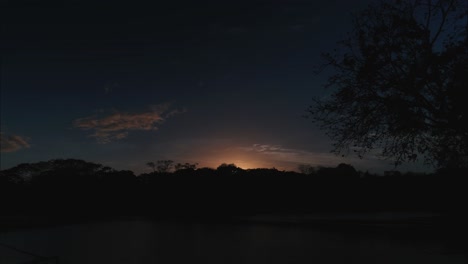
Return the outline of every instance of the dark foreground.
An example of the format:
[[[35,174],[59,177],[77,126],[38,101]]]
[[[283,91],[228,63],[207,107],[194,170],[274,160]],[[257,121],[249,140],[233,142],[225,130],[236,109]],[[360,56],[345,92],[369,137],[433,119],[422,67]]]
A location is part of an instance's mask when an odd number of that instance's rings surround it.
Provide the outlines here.
[[[38,258],[4,246],[11,246],[36,256],[57,257],[59,263],[123,263],[302,263],[467,263],[467,251],[468,245],[466,237],[443,217],[425,214],[387,213],[360,215],[329,214],[302,216],[282,215],[284,216],[261,215],[247,218],[215,219],[151,219],[146,218],[91,221],[77,221],[73,224],[14,229],[0,233],[0,263],[5,264],[27,263]]]
[[[270,263],[467,263],[468,236],[466,203],[468,199],[466,171],[441,171],[428,175],[392,173],[382,176],[359,173],[349,165],[341,164],[334,168],[322,168],[308,174],[267,169],[243,170],[232,165],[219,166],[216,170],[187,168],[171,172],[156,172],[136,176],[130,171],[118,171],[96,164],[70,159],[20,165],[14,168],[0,172],[0,244],[0,264],[25,263],[41,257],[57,257],[61,263]]]

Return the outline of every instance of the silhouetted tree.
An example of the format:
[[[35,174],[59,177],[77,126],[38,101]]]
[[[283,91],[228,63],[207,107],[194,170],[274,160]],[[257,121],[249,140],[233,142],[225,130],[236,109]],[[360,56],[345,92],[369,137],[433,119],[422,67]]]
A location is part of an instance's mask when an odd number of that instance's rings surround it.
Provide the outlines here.
[[[105,168],[100,164],[74,159],[59,159],[55,160],[52,160],[42,163],[31,164],[32,167],[38,167],[38,165],[43,166],[43,168],[48,168],[42,170],[30,180],[34,185],[43,187],[44,188],[59,190],[60,189],[64,192],[68,192],[72,190],[88,189],[95,185],[99,178],[103,173],[102,169]]]
[[[177,163],[174,167],[176,171],[183,170],[195,170],[198,165],[198,163],[192,163],[194,164],[188,163],[181,164],[183,163],[181,163]]]
[[[358,178],[359,176],[359,174],[355,168],[351,165],[343,163],[341,163],[336,167],[337,173],[338,175],[349,178],[349,179]]]
[[[308,175],[316,173],[315,172],[315,168],[313,166],[306,164],[300,164],[298,167],[299,171],[304,174]]]
[[[402,0],[400,1],[384,1],[368,8],[354,17],[353,25],[354,29],[344,41],[340,42],[340,49],[324,54],[325,66],[331,66],[333,72],[325,86],[337,89],[328,97],[317,100],[308,110],[313,120],[319,124],[335,142],[334,152],[345,154],[352,150],[361,156],[373,149],[379,149],[384,157],[391,158],[397,165],[406,161],[414,161],[418,159],[418,154],[422,154],[426,162],[438,167],[466,167],[468,163],[468,116],[466,104],[468,100],[468,9],[466,0],[426,0],[422,1]]]
[[[52,161],[48,161],[46,162],[40,162],[29,164],[31,163],[23,163],[16,166],[7,170],[5,170],[6,173],[10,175],[16,175],[24,180],[29,180],[40,174],[44,171],[50,170],[54,167]]]
[[[147,165],[147,166],[153,169],[153,172],[157,171],[156,170],[156,166],[154,162],[149,162],[145,164]]]
[[[202,167],[204,168],[200,168],[195,171],[195,176],[202,177],[211,177],[215,176],[216,172],[214,169],[206,167]]]
[[[157,165],[156,167],[158,172],[161,173],[166,173],[170,172],[173,166],[174,161],[170,160],[159,160],[157,161]]]
[[[227,176],[231,176],[239,173],[243,171],[242,169],[238,167],[234,164],[228,164],[224,163],[217,167],[217,171],[220,175]]]

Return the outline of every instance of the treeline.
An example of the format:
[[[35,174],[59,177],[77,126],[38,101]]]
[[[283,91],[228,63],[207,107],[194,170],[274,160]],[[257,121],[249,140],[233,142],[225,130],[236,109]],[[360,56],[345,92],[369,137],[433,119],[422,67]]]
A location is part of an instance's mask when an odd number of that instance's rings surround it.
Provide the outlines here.
[[[261,213],[305,213],[329,211],[412,211],[465,212],[466,190],[466,171],[441,170],[432,174],[399,173],[395,172],[380,176],[356,171],[351,165],[341,164],[334,168],[303,168],[302,173],[272,169],[242,169],[232,164],[222,164],[217,169],[205,168],[196,168],[196,164],[174,164],[168,161],[146,164],[152,168],[154,172],[136,175],[130,170],[116,170],[99,164],[73,159],[66,159],[20,165],[0,172],[0,204],[3,215],[91,216],[122,215],[180,216],[207,217],[238,215],[251,215]]]

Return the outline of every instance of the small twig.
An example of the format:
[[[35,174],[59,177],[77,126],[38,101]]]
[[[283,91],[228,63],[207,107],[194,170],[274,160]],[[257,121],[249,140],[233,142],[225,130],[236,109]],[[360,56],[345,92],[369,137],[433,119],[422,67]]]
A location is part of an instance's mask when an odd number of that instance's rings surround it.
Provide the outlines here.
[[[44,256],[36,255],[36,254],[25,251],[10,245],[5,244],[0,242],[0,246],[2,246],[18,252],[26,255],[32,256],[36,258],[45,258]]]

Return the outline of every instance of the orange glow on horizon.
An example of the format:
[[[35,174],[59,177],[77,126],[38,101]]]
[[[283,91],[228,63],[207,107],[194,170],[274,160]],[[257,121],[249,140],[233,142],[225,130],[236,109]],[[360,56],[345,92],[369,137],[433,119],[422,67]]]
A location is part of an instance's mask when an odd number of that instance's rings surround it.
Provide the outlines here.
[[[184,157],[181,160],[185,162],[198,163],[198,168],[206,167],[215,169],[222,164],[233,164],[242,169],[273,168],[281,170],[296,170],[297,165],[289,159],[282,160],[278,155],[270,155],[256,151],[250,147],[253,144],[247,143],[235,143],[231,141],[225,142],[218,142],[214,141],[213,143],[206,143],[203,147],[191,148],[190,152],[186,152]]]
[[[263,166],[258,162],[254,160],[250,160],[238,158],[215,158],[215,159],[201,163],[200,162],[201,167],[210,167],[215,169],[222,164],[233,164],[240,168],[245,169],[250,169],[261,168],[265,167]]]
[[[228,151],[219,155],[207,156],[203,157],[203,161],[199,162],[201,167],[210,167],[215,169],[223,163],[228,164],[233,164],[240,168],[245,169],[265,168],[265,163],[257,158],[259,157],[254,157],[251,155],[245,153],[241,153],[236,151]]]

